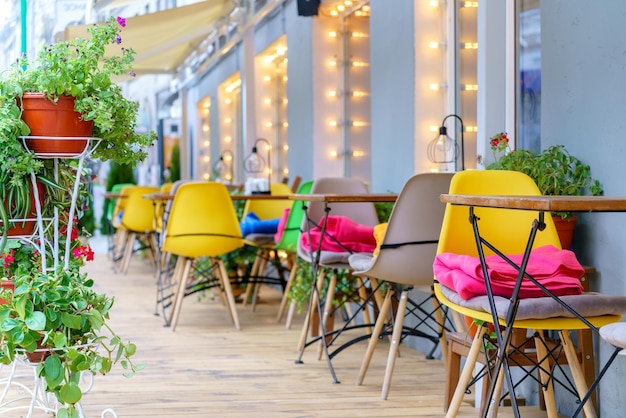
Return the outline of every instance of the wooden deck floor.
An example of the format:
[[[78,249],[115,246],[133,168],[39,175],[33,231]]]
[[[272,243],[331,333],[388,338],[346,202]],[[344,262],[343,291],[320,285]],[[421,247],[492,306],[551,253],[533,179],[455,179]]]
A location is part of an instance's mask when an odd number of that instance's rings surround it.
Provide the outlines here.
[[[426,360],[424,354],[404,346],[397,362],[389,398],[386,402],[379,398],[388,345],[379,343],[379,352],[374,358],[363,386],[355,386],[355,381],[366,343],[360,343],[346,350],[333,360],[341,384],[333,384],[325,361],[317,361],[313,348],[305,351],[304,364],[296,365],[296,346],[302,319],[298,318],[290,331],[275,322],[279,294],[265,288],[255,313],[246,307],[238,306],[242,330],[235,330],[225,309],[218,300],[209,297],[199,300],[193,296],[186,299],[176,333],[164,327],[160,317],[154,315],[155,285],[154,268],[144,260],[133,258],[128,275],[112,274],[106,254],[96,254],[96,261],[89,264],[88,271],[96,281],[98,290],[115,296],[116,301],[112,313],[111,323],[121,336],[136,343],[138,347],[136,362],[146,364],[146,368],[131,379],[123,377],[121,367],[117,367],[107,376],[97,376],[93,390],[82,399],[86,417],[98,417],[105,408],[112,408],[121,417],[383,417],[443,417],[444,365],[440,360]],[[479,415],[469,404],[459,416],[472,417]],[[523,416],[545,416],[534,409],[531,413],[525,412]]]

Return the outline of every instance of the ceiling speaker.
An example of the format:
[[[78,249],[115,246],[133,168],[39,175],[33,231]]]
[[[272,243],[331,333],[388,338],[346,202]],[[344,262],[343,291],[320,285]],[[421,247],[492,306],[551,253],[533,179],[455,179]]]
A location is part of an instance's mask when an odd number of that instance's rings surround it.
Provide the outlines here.
[[[314,16],[318,15],[319,6],[321,0],[297,0],[298,15],[303,16]]]

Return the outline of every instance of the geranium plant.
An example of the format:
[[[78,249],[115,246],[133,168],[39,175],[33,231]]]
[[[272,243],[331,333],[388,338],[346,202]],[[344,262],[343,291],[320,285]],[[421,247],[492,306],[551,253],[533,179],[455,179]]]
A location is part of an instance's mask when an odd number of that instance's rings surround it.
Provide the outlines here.
[[[518,171],[525,173],[534,180],[543,195],[563,195],[576,196],[588,194],[596,196],[603,194],[603,189],[599,181],[591,177],[590,166],[570,154],[563,145],[551,146],[536,154],[524,149],[511,150],[507,133],[498,133],[490,138],[490,146],[494,154],[495,162],[489,165],[486,169],[494,169]],[[564,218],[569,217],[570,213],[559,213],[558,215]]]
[[[121,31],[126,24],[123,18],[112,17],[105,22],[96,24],[89,28],[90,37],[67,40],[43,47],[35,57],[22,56],[7,70],[0,74],[0,198],[4,198],[5,204],[0,210],[0,220],[5,231],[9,220],[28,217],[32,198],[30,174],[34,173],[46,188],[55,188],[55,183],[45,168],[45,164],[24,148],[20,137],[29,135],[30,129],[21,118],[23,109],[21,99],[25,92],[43,92],[53,103],[62,95],[75,97],[75,110],[82,115],[83,120],[94,122],[93,136],[101,140],[90,156],[105,161],[111,159],[120,163],[133,164],[145,158],[147,149],[157,137],[153,130],[145,134],[137,132],[138,103],[125,97],[120,86],[113,81],[116,76],[133,75],[132,67],[135,52],[128,46],[124,46]]]
[[[9,364],[18,356],[35,352],[44,354],[44,359],[37,363],[37,372],[46,382],[46,391],[54,394],[63,407],[57,411],[57,417],[79,417],[77,405],[84,393],[79,385],[80,373],[107,374],[118,361],[129,377],[144,366],[134,364],[131,359],[137,349],[133,343],[123,341],[107,323],[114,299],[93,290],[93,281],[79,270],[85,263],[94,259],[94,253],[90,246],[80,240],[77,228],[73,228],[69,236],[70,249],[67,269],[62,265],[44,272],[41,267],[41,254],[33,245],[10,239],[4,253],[0,255],[3,264],[4,280],[12,280],[16,289],[1,291],[0,297],[5,303],[0,306],[0,363]],[[65,224],[59,231],[66,238],[67,228]],[[59,243],[62,248],[65,243],[63,238]]]

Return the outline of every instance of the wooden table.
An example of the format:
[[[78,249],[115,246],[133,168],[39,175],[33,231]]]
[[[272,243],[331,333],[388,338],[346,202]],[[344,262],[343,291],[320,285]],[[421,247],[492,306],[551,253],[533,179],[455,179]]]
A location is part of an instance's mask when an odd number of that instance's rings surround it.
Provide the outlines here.
[[[462,195],[445,194],[441,195],[441,202],[457,205],[498,208],[528,210],[533,210],[543,212],[626,212],[626,196],[622,197],[600,196],[504,196],[482,195]]]
[[[291,195],[281,195],[259,194],[232,194],[230,199],[234,201],[249,200],[285,200],[289,199]],[[157,192],[149,194],[142,196],[146,199],[157,201],[164,201],[173,200],[174,196],[173,194]]]
[[[602,196],[510,196],[442,194],[441,201],[445,203],[470,207],[470,222],[477,222],[472,210],[477,207],[538,211],[538,221],[531,227],[536,230],[543,221],[545,212],[626,212],[626,197]],[[582,410],[583,406],[591,396],[600,380],[610,365],[620,349],[616,348],[615,352],[605,365],[589,388],[588,392],[583,398],[575,414],[576,415]],[[507,319],[507,334],[515,319],[514,315]],[[499,356],[497,369],[504,363],[506,368],[506,356]],[[517,292],[513,293],[511,300],[512,307],[518,300]],[[529,252],[532,245],[532,238],[528,239],[527,252]],[[597,329],[589,324],[591,329],[597,332]],[[500,329],[496,327],[496,333],[500,333]],[[476,239],[480,244],[480,235]]]
[[[387,193],[385,194],[359,194],[349,195],[327,194],[297,194],[287,195],[290,199],[294,200],[312,202],[338,203],[345,202],[395,202],[398,195]]]

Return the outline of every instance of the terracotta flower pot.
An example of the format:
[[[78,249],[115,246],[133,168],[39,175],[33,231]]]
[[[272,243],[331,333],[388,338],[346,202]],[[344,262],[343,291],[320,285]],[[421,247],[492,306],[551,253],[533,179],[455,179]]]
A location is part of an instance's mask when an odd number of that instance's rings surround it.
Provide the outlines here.
[[[22,100],[23,109],[22,118],[29,127],[31,132],[29,136],[71,138],[75,137],[78,139],[59,139],[53,138],[49,139],[39,138],[26,140],[26,144],[30,150],[39,155],[46,156],[70,156],[77,155],[83,152],[87,145],[87,140],[77,138],[86,138],[91,137],[93,130],[93,121],[84,121],[79,113],[74,110],[74,97],[62,95],[56,104],[47,99],[44,93],[24,93]]]
[[[562,248],[563,249],[571,249],[572,244],[573,240],[573,236],[576,225],[578,218],[574,216],[569,218],[563,219],[559,216],[553,216],[553,221],[554,221]]]
[[[0,282],[0,286],[2,289],[3,290],[7,289],[12,291],[15,290],[15,286],[12,280],[4,280]],[[2,304],[6,304],[6,302],[4,299],[0,299],[0,305]]]
[[[27,217],[33,220],[9,222],[9,227],[7,230],[6,235],[10,237],[15,236],[31,236],[35,229],[37,223],[35,219],[37,218],[36,204],[34,196],[34,190],[31,188],[30,192],[31,196],[31,204],[29,213]],[[39,199],[43,207],[43,200],[45,196],[45,189],[44,184],[37,182]],[[5,209],[8,213],[6,201],[4,202]],[[0,225],[2,225],[1,220]]]

